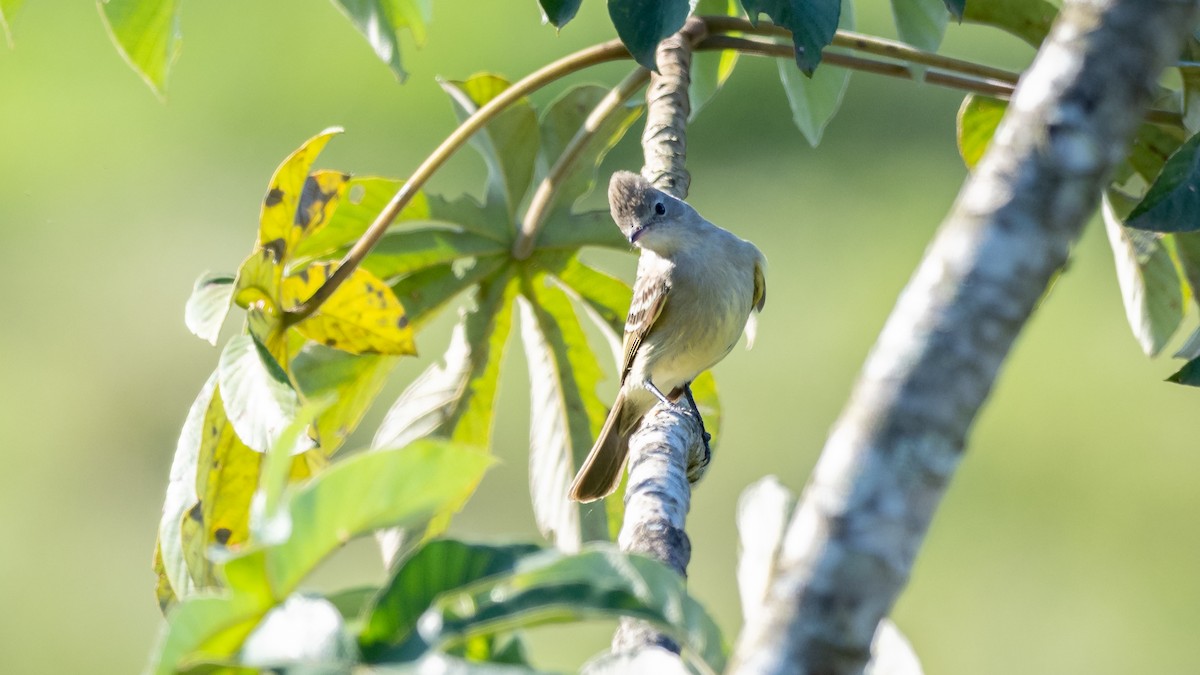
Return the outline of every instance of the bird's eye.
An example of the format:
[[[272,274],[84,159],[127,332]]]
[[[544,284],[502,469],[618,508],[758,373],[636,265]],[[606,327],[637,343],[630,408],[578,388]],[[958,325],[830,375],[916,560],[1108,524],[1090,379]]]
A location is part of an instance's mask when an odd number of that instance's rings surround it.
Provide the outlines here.
[[[666,214],[666,209],[665,205],[661,202],[656,202],[654,206],[655,213],[660,216]]]

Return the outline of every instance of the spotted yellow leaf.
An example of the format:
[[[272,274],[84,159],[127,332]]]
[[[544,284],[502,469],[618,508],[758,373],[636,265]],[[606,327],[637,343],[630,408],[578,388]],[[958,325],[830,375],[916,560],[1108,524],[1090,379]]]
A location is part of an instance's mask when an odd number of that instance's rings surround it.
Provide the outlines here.
[[[307,338],[323,345],[355,354],[373,353],[396,355],[411,355],[416,353],[412,330],[405,310],[389,286],[372,274],[359,268],[326,300],[314,314],[296,325],[297,330]],[[323,263],[313,265],[295,275],[283,279],[282,293],[285,306],[295,306],[308,299],[328,278],[337,268],[337,263]]]
[[[257,246],[269,252],[275,264],[283,264],[289,257],[295,244],[313,229],[325,223],[345,188],[349,176],[335,172],[318,172],[310,176],[309,171],[315,159],[333,136],[343,130],[335,127],[325,130],[307,141],[279,166],[272,178],[262,206]]]

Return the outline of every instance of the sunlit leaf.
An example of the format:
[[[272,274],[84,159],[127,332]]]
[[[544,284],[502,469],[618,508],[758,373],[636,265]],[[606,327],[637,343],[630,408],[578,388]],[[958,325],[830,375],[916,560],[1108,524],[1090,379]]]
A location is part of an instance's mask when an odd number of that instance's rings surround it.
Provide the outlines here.
[[[246,638],[238,655],[239,664],[274,672],[291,672],[295,670],[317,673],[347,672],[356,661],[356,650],[341,615],[333,604],[318,595],[294,594],[268,612],[250,635]]]
[[[1160,232],[1187,232],[1200,230],[1200,166],[1197,161],[1200,156],[1200,135],[1196,135],[1185,142],[1167,161],[1158,177],[1150,187],[1145,196],[1129,215],[1124,224],[1131,228]]]
[[[941,43],[949,17],[948,4],[940,0],[891,0],[891,7],[900,39],[924,51],[936,52]],[[960,3],[956,15],[961,16],[962,8]]]
[[[246,597],[217,596],[213,597],[196,597],[180,604],[170,613],[152,656],[149,671],[159,675],[172,675],[181,671],[190,663],[202,661],[227,659],[235,654],[244,640],[252,631],[265,610]]]
[[[536,115],[528,100],[522,98],[488,122],[483,131],[472,136],[471,143],[482,155],[488,167],[487,193],[489,202],[505,204],[509,215],[513,214],[526,192],[533,174],[538,144],[538,127]],[[461,121],[506,89],[510,83],[496,75],[480,73],[464,81],[442,81],[442,88],[450,95],[456,113]],[[511,229],[507,223],[502,223],[503,227],[495,230],[498,234],[508,235]]]
[[[603,159],[641,115],[644,106],[639,104],[622,108],[605,118],[593,131],[593,137],[575,159],[574,169],[560,181],[556,199],[565,208],[571,208],[577,200],[591,191],[595,183],[597,169]],[[580,85],[566,91],[547,107],[541,117],[540,124],[543,159],[548,167],[554,165],[580,129],[585,126],[591,113],[609,93],[608,89],[593,85]]]
[[[224,570],[229,586],[238,593],[257,594],[267,592],[277,601],[284,599],[318,563],[349,540],[382,528],[406,525],[459,509],[472,492],[493,460],[485,451],[473,447],[443,442],[421,441],[402,449],[377,451],[359,454],[333,465],[318,478],[299,487],[291,496],[288,507],[292,523],[292,536],[285,542],[251,551],[226,563]]]
[[[158,544],[163,570],[176,597],[184,599],[192,595],[197,588],[189,572],[181,526],[186,514],[198,501],[197,486],[197,466],[204,430],[204,421],[212,401],[217,379],[215,371],[204,384],[190,408],[179,437],[171,466],[158,533]]]
[[[1007,102],[980,95],[970,94],[964,98],[957,115],[957,143],[960,155],[968,168],[973,169],[984,154],[1007,108]]]
[[[291,532],[291,521],[283,503],[283,495],[295,468],[296,449],[311,447],[310,428],[318,415],[334,402],[330,395],[304,403],[288,426],[275,438],[266,452],[262,462],[256,491],[252,499],[249,516],[249,524],[252,542],[257,545],[278,543],[287,539]]]
[[[688,0],[608,0],[609,15],[619,37],[637,62],[646,68],[657,71],[655,53],[659,43],[682,28],[691,8]]]
[[[309,399],[331,398],[332,404],[316,417],[317,438],[322,454],[331,457],[358,425],[384,385],[398,360],[394,357],[379,355],[354,355],[309,342],[291,363],[292,374],[301,392]]]
[[[397,280],[392,286],[393,291],[406,308],[414,330],[418,331],[463,292],[496,273],[508,264],[510,260],[506,254],[477,258],[470,265],[460,265],[458,261],[428,268]]]
[[[819,144],[825,128],[839,108],[849,81],[850,70],[828,66],[814,70],[806,70],[807,76],[802,76],[785,60],[777,60],[777,67],[792,113],[794,123],[814,148]],[[854,29],[854,18],[851,0],[843,0],[840,14],[841,28]]]
[[[696,51],[692,57],[691,84],[689,90],[691,112],[688,120],[694,120],[701,110],[717,93],[734,70],[738,59],[738,51],[730,49],[717,51]],[[694,14],[700,16],[709,15],[741,16],[740,4],[735,0],[700,0],[695,5]]]
[[[871,657],[864,671],[864,675],[923,675],[924,671],[912,646],[892,620],[885,617],[880,621],[870,647]]]
[[[375,599],[382,590],[379,586],[371,585],[364,585],[347,588],[329,594],[325,597],[333,604],[347,621],[356,621],[362,618],[368,607],[372,606]]]
[[[619,346],[632,296],[632,290],[625,282],[580,262],[577,257],[573,256],[559,263],[545,262],[546,267],[594,310],[604,323]]]
[[[355,354],[411,355],[416,353],[412,329],[404,309],[387,284],[361,267],[353,272],[319,308],[316,312],[296,325],[296,329],[310,340],[329,347]],[[289,306],[295,306],[311,297],[328,279],[338,267],[337,263],[317,263],[284,279],[282,288],[283,302]]]
[[[535,518],[542,534],[556,546],[567,552],[577,551],[583,541],[607,539],[608,529],[603,510],[568,500],[569,486],[577,468],[582,465],[605,420],[608,411],[596,393],[602,373],[567,295],[544,274],[536,274],[523,283],[523,297],[519,303],[523,339],[530,376],[531,419],[530,426],[530,487]]]
[[[1183,314],[1183,301],[1180,278],[1170,254],[1157,235],[1123,226],[1112,196],[1105,195],[1102,211],[1116,265],[1118,282],[1121,288],[1127,319],[1143,351],[1150,356],[1156,355],[1179,327]]]
[[[343,174],[331,172],[321,172],[310,177],[309,172],[312,164],[331,138],[343,130],[332,127],[307,140],[302,146],[287,157],[274,173],[262,205],[257,243],[264,250],[269,252],[271,261],[277,265],[285,264],[291,257],[295,244],[306,235],[310,228],[324,222],[331,207],[335,205],[349,177]]]
[[[359,635],[359,643],[365,657],[372,660],[389,648],[411,640],[421,643],[416,631],[417,621],[438,595],[495,574],[511,571],[520,558],[540,550],[535,544],[521,544],[502,546],[464,543],[452,540],[430,541],[396,569],[373,602]]]
[[[485,447],[490,446],[496,391],[504,345],[511,329],[512,307],[516,284],[510,274],[506,272],[482,283],[479,288],[475,310],[467,311],[456,329],[442,363],[432,365],[405,390],[388,412],[372,443],[372,447],[402,447],[418,438],[431,435]]]
[[[552,550],[522,559],[512,573],[494,576],[438,598],[418,624],[422,637],[431,644],[452,644],[469,635],[602,617],[628,616],[649,621],[698,656],[716,672],[723,671],[725,658],[721,634],[713,619],[685,590],[684,583],[677,573],[656,560],[619,552],[608,544],[592,544],[579,554],[567,555]]]
[[[742,0],[742,4],[752,22],[757,22],[760,13],[765,13],[776,23],[791,31],[796,52],[796,64],[807,74],[812,74],[821,60],[821,50],[831,43],[839,24],[839,18],[844,6],[841,0]]]
[[[190,331],[197,336],[215,346],[219,332],[230,306],[234,290],[235,277],[225,274],[204,273],[195,283],[193,291],[187,302],[185,310],[185,323]]]
[[[343,196],[325,226],[301,239],[296,246],[292,263],[304,267],[319,258],[333,254],[340,256],[361,237],[375,219],[403,185],[405,181],[386,178],[369,176],[365,177],[352,177],[346,184]],[[394,219],[393,224],[430,219],[430,207],[424,192],[418,191]]]
[[[152,569],[155,575],[155,596],[161,610],[164,614],[180,600],[175,593],[166,570],[162,552],[162,541],[158,538],[155,545],[152,563]]]
[[[953,13],[958,10],[957,14],[963,21],[993,26],[1017,36],[1035,48],[1039,46],[1048,33],[1058,10],[1056,6],[1045,0],[1006,0],[1002,2],[983,0],[947,0],[947,7]]]
[[[0,32],[3,32],[6,40],[9,46],[13,46],[13,37],[11,29],[11,24],[14,17],[24,2],[24,0],[0,0]]]
[[[127,62],[160,97],[164,96],[168,72],[179,52],[181,44],[180,17],[181,0],[103,0],[100,4],[102,18],[112,40]],[[0,8],[7,17],[20,3],[6,0]]]
[[[466,258],[504,254],[508,254],[511,244],[452,227],[429,227],[391,232],[383,238],[361,266],[381,279],[397,278],[434,266]]]
[[[693,398],[703,418],[705,429],[711,436],[710,448],[715,452],[720,440],[720,436],[722,428],[722,412],[717,391],[716,382],[711,370],[702,372],[692,383],[691,388]]]
[[[222,352],[218,367],[220,390],[226,414],[242,442],[258,452],[264,452],[271,446],[282,430],[292,423],[300,406],[300,399],[282,368],[256,339],[247,334],[230,338]],[[291,451],[302,452],[312,446],[308,443]]]
[[[389,66],[402,82],[407,76],[401,62],[400,34],[404,31],[410,32],[417,46],[423,45],[426,38],[427,25],[430,19],[430,0],[334,0],[334,4],[340,8],[367,40],[376,55]]]
[[[539,0],[539,4],[542,10],[544,21],[552,24],[557,28],[561,28],[567,24],[576,14],[581,4],[582,0]]]
[[[768,476],[747,487],[739,497],[736,514],[739,548],[737,567],[737,580],[744,622],[755,621],[768,599],[769,585],[775,574],[775,563],[782,544],[793,506],[796,500],[795,496],[773,476]]]

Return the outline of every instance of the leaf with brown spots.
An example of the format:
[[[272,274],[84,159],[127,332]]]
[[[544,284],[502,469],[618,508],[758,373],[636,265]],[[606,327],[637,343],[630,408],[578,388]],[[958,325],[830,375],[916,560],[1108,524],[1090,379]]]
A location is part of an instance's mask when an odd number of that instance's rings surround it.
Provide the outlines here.
[[[355,354],[415,355],[416,351],[411,327],[403,307],[388,285],[366,270],[360,268],[355,271],[313,315],[296,325],[297,330],[307,338],[323,345]],[[294,306],[309,298],[337,268],[336,263],[320,263],[284,279],[282,290],[284,304]]]
[[[262,205],[257,245],[270,252],[274,263],[281,264],[289,259],[294,246],[311,228],[315,221],[324,222],[344,189],[348,176],[333,172],[319,172],[310,177],[309,172],[311,165],[330,139],[342,129],[334,127],[325,130],[308,140],[279,166],[272,177]]]

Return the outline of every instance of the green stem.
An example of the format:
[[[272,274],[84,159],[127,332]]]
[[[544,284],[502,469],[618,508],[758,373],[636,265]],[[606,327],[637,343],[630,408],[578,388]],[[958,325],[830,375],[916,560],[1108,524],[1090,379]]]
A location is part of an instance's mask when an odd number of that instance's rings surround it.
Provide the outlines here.
[[[531,256],[536,238],[567,175],[573,168],[584,150],[593,139],[606,119],[621,107],[630,97],[644,86],[650,77],[650,71],[640,67],[631,73],[602,99],[587,117],[584,123],[572,138],[540,184],[532,197],[512,249],[513,258],[524,260]]]
[[[284,313],[284,325],[293,325],[313,314],[353,272],[382,237],[392,222],[418,192],[424,184],[469,138],[510,105],[540,88],[565,76],[599,63],[630,58],[627,50],[619,40],[611,40],[574,53],[553,62],[513,84],[478,109],[458,126],[424,161],[397,192],[342,260],[337,269],[312,296],[296,307]]]

